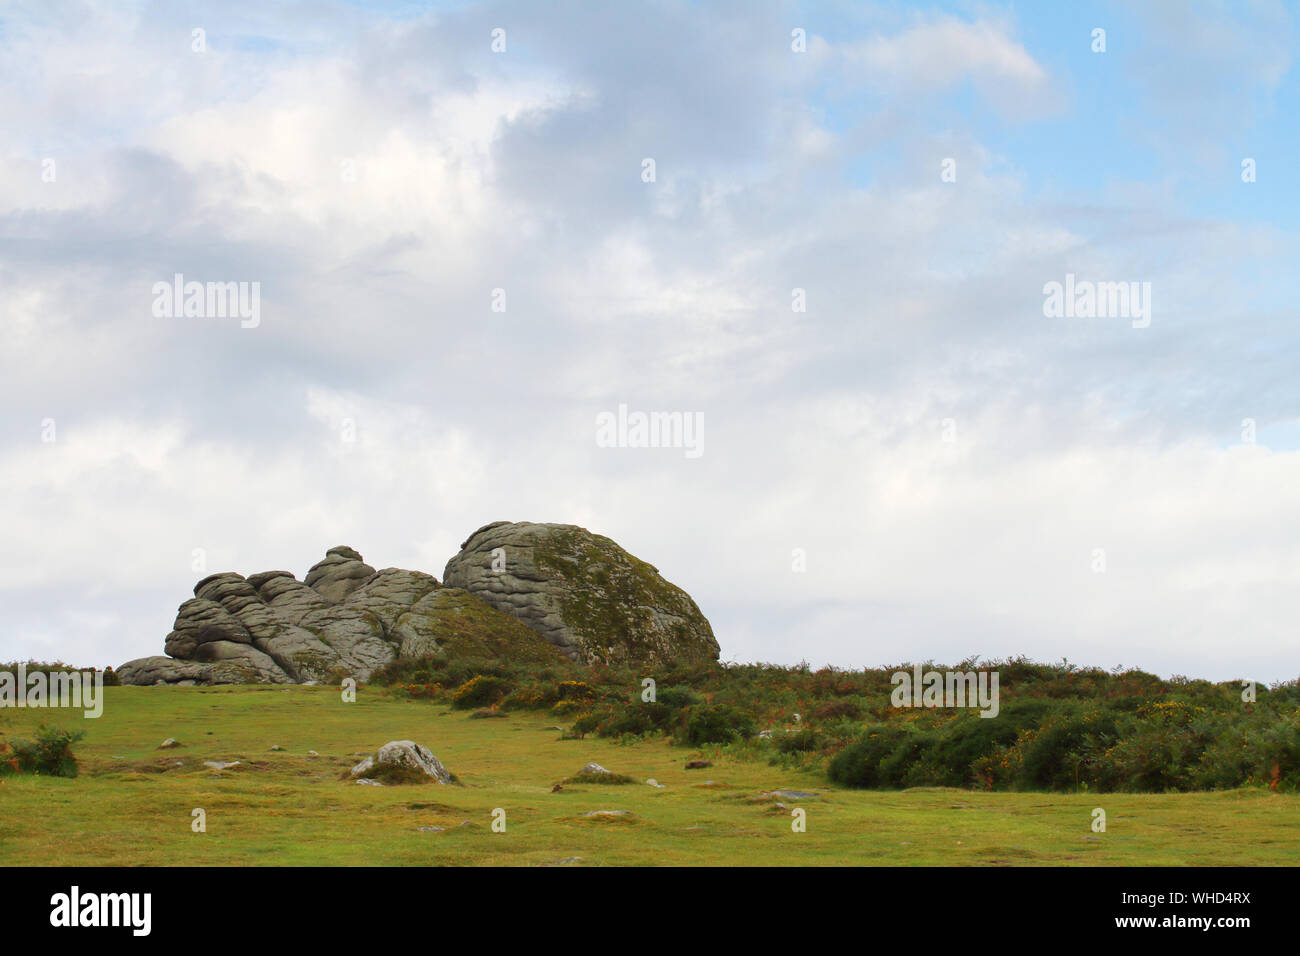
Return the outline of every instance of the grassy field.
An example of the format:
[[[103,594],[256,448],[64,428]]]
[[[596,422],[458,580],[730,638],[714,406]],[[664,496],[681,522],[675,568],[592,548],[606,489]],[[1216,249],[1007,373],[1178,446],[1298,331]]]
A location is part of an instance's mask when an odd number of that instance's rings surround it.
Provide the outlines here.
[[[0,858],[6,865],[942,865],[1294,865],[1300,850],[1300,797],[1259,790],[1161,795],[990,793],[931,788],[885,792],[828,789],[825,778],[652,741],[628,745],[599,739],[562,740],[554,716],[520,712],[501,719],[471,719],[464,713],[362,687],[357,703],[343,703],[333,687],[111,687],[100,719],[84,720],[78,711],[0,710],[0,735],[24,738],[41,720],[87,733],[75,749],[82,770],[80,778],[0,777]],[[412,739],[431,748],[461,784],[370,788],[339,779],[360,756],[393,739]],[[638,781],[629,785],[552,787],[591,760]],[[766,792],[781,788],[816,791],[813,797],[780,802]],[[1107,833],[1091,832],[1093,807],[1107,811]],[[806,832],[792,831],[793,806],[806,809]],[[217,772],[201,765],[204,760],[241,761],[235,768]],[[206,833],[191,832],[193,809],[206,811]],[[686,771],[685,761],[701,756],[715,761],[710,769]],[[584,811],[627,810],[628,816],[588,818]],[[493,810],[505,810],[505,832],[493,832]],[[184,744],[180,749],[156,749],[169,736]]]

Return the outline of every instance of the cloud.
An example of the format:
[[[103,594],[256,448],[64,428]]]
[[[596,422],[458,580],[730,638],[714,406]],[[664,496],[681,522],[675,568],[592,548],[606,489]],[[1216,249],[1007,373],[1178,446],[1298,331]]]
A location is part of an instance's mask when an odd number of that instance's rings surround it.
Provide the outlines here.
[[[478,7],[401,19],[328,6],[317,20],[242,4],[208,22],[209,53],[190,53],[189,23],[93,5],[73,24],[35,7],[6,22],[0,101],[15,117],[0,158],[0,518],[8,536],[0,576],[11,625],[0,638],[0,658],[37,653],[106,663],[155,652],[193,582],[196,548],[211,568],[306,570],[332,544],[351,543],[374,563],[439,571],[469,531],[493,519],[572,521],[610,535],[698,598],[729,657],[850,664],[1017,653],[1210,676],[1294,677],[1285,622],[1294,619],[1296,450],[1266,437],[1297,416],[1289,383],[1296,327],[1285,268],[1297,252],[1291,231],[1187,211],[1173,193],[1109,190],[1042,197],[1034,180],[1052,154],[1007,156],[979,111],[936,129],[927,111],[969,86],[1002,117],[1031,125],[1066,108],[1052,64],[995,12],[964,20],[940,12],[816,36],[803,57],[789,51],[786,11],[664,4],[650,20],[623,8]],[[1066,275],[1153,283],[1153,325],[1044,319],[1041,287]],[[151,285],[178,272],[193,280],[260,282],[262,325],[151,316]],[[706,454],[596,447],[595,417],[618,406],[703,413]],[[509,53],[491,53],[485,22],[508,24]],[[1245,417],[1259,421],[1261,445],[1237,448]],[[845,99],[868,104],[859,124],[834,115]],[[958,156],[958,182],[939,180],[941,157]],[[789,569],[795,547],[808,549],[807,575]],[[57,159],[57,180],[41,181],[43,156]],[[1097,547],[1107,549],[1107,574],[1089,569]],[[658,163],[654,184],[639,177],[645,156]]]
[[[831,54],[838,55],[850,76],[884,90],[894,97],[921,98],[947,93],[968,82],[1001,113],[1021,118],[1049,113],[1061,108],[1059,96],[1053,89],[1051,76],[1012,34],[1010,23],[988,19],[966,21],[953,16],[916,14],[914,23],[891,35],[878,34],[840,48],[835,43],[830,46]]]

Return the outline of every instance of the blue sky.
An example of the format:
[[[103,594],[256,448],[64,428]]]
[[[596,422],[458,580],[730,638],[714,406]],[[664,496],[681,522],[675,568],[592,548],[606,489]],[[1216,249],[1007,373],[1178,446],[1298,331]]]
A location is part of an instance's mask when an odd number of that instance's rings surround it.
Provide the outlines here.
[[[469,531],[493,520],[570,521],[611,536],[690,591],[714,624],[726,658],[855,666],[1013,654],[1209,677],[1295,678],[1300,587],[1300,400],[1298,396],[1295,3],[269,3],[55,2],[8,3],[0,12],[0,440],[0,590],[9,613],[0,658],[36,656],[103,664],[158,652],[201,553],[208,570],[306,569],[334,544],[352,544],[374,565],[440,570]],[[597,446],[592,423],[617,406],[703,414],[705,454]],[[150,287],[174,276],[260,284],[259,323],[153,315]],[[1151,285],[1151,317],[1046,318],[1043,287],[1066,277]],[[1241,182],[1242,158],[1257,161],[1257,182]],[[507,51],[490,50],[493,28],[506,29]],[[1106,29],[1106,53],[1091,51],[1095,27]],[[790,49],[793,29],[806,31],[807,52]],[[806,551],[809,571],[792,571],[793,550]]]

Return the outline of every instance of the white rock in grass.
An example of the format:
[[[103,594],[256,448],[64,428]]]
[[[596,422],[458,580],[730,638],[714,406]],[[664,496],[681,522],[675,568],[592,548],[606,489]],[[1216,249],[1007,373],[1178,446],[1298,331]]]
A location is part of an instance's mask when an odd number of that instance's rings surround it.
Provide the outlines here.
[[[378,768],[388,767],[414,770],[441,784],[451,783],[451,775],[432,752],[426,748],[409,740],[389,741],[382,746],[375,755],[366,757],[353,767],[350,775],[355,778]]]

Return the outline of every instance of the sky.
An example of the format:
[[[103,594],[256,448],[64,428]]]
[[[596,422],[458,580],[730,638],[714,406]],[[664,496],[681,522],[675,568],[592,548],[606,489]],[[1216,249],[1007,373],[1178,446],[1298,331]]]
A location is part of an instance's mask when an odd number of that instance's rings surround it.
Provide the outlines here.
[[[0,7],[0,657],[105,666],[160,652],[178,606],[207,572],[287,569],[301,577],[332,545],[351,544],[374,566],[441,570],[472,530],[496,520],[574,523],[609,536],[691,594],[711,622],[726,660],[856,667],[1016,656],[1212,679],[1294,680],[1300,673],[1300,403],[1297,283],[1300,139],[1296,4],[1267,2],[981,3],[210,3],[18,1]],[[619,411],[680,413],[703,425],[696,449],[599,442],[596,422]],[[1069,282],[1135,284],[1149,313],[1048,315],[1048,287]],[[186,283],[240,283],[251,309],[236,316],[159,301],[178,273]]]

